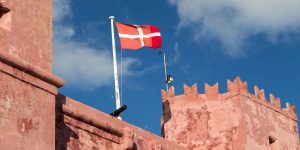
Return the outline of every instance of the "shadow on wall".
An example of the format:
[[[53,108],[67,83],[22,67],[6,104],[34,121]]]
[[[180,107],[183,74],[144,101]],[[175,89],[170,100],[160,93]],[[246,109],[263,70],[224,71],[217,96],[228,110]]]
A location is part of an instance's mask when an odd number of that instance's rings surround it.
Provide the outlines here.
[[[10,11],[10,8],[9,10],[6,6],[5,8],[1,2],[0,3],[0,18],[4,15]]]
[[[79,137],[75,132],[64,124],[64,116],[62,110],[62,105],[65,104],[66,100],[66,97],[60,94],[56,96],[56,108],[55,112],[56,114],[56,118],[55,141],[55,149],[58,150],[67,150],[67,143],[71,141],[70,140],[71,138],[76,139],[80,138]]]
[[[161,123],[162,127],[161,128],[161,135],[164,139],[165,138],[164,129],[164,123],[168,122],[171,118],[172,114],[171,113],[170,104],[168,100],[167,100],[163,102],[162,101],[163,111],[162,125]]]

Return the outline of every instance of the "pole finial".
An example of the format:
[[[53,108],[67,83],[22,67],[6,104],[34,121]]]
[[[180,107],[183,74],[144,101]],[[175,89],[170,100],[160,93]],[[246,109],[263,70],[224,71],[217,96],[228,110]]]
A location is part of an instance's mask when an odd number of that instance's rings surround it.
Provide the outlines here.
[[[114,16],[110,16],[109,19],[115,19],[115,17]]]

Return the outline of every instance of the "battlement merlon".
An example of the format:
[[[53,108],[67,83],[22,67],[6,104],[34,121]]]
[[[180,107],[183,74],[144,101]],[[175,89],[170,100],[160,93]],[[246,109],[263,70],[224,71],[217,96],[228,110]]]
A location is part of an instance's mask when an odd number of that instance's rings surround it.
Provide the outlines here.
[[[173,86],[168,89],[170,90],[167,91],[161,90],[162,97],[162,101],[164,102],[168,100],[168,103],[173,104],[176,97],[185,97],[185,99],[195,99],[200,101],[213,100],[227,100],[232,97],[240,95],[241,96],[248,97],[248,100],[251,100],[263,106],[279,113],[295,121],[298,121],[297,117],[296,108],[296,107],[287,102],[285,108],[281,107],[281,105],[280,98],[276,98],[273,94],[270,94],[270,98],[268,102],[267,100],[263,89],[259,89],[258,86],[254,86],[254,94],[251,94],[248,90],[247,82],[243,82],[240,77],[236,77],[233,81],[227,80],[227,92],[225,93],[219,93],[218,87],[218,83],[217,83],[212,86],[206,83],[204,85],[204,94],[198,93],[198,88],[196,83],[190,87],[185,84],[184,85],[184,93],[181,95],[175,95],[175,91]]]

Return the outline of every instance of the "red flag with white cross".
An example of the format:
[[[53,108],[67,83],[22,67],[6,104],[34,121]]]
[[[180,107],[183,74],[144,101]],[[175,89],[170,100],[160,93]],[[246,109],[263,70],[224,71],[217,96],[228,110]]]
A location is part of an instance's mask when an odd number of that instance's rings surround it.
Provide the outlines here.
[[[129,49],[136,50],[142,47],[146,46],[152,48],[160,48],[162,45],[162,41],[160,31],[160,29],[154,26],[150,25],[140,25],[126,24],[118,22],[116,22],[116,26],[119,34],[121,46],[121,49]]]

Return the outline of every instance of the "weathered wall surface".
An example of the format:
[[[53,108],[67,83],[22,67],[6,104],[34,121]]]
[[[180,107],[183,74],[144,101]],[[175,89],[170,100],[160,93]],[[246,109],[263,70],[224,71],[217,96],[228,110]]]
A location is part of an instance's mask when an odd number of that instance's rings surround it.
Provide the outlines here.
[[[11,150],[54,149],[55,137],[55,96],[57,93],[57,88],[63,85],[63,80],[49,73],[39,69],[24,61],[0,50],[0,134],[0,149]]]
[[[56,149],[60,150],[71,149],[81,150],[90,149],[112,149],[116,150],[120,149],[159,150],[165,149],[180,150],[187,149],[153,134],[122,121],[115,118],[71,99],[62,95],[57,95],[56,115],[57,113],[56,122]]]
[[[41,150],[39,149],[52,150],[55,148],[55,98],[57,94],[57,89],[63,85],[63,80],[51,73],[52,31],[52,0],[0,0],[1,5],[0,8],[0,75],[0,149],[7,150]]]
[[[0,17],[0,46],[1,50],[20,58],[38,67],[50,72],[52,71],[52,18],[52,0],[0,0],[1,3],[11,11]]]
[[[228,94],[218,95],[218,86],[217,84],[212,87],[206,84],[205,87],[205,94],[198,94],[197,85],[195,84],[190,88],[184,85],[184,95],[175,96],[172,87],[167,93],[163,92],[164,116],[162,120],[164,137],[174,142],[192,149],[245,149],[245,131],[243,123],[243,117],[240,109],[239,96],[235,94]]]
[[[252,150],[253,149],[267,149],[271,147],[275,150],[296,150],[298,147],[298,141],[299,141],[297,128],[297,118],[295,108],[290,106],[287,102],[286,109],[282,109],[280,105],[280,99],[276,98],[271,94],[271,103],[267,102],[264,94],[262,89],[261,91],[255,86],[255,95],[245,95],[241,97],[242,99],[241,108],[243,115],[244,120],[246,127],[247,138],[246,143],[246,149]],[[274,143],[270,144],[269,138],[275,139]]]
[[[1,149],[9,150],[34,149],[53,149],[54,141],[54,132],[55,119],[53,114],[55,113],[54,109],[54,98],[55,96],[35,87],[34,86],[21,81],[13,77],[6,73],[0,72],[0,83],[1,85],[0,92],[0,141]],[[17,74],[22,72],[16,71]],[[4,64],[0,64],[2,68]]]
[[[288,104],[286,108],[281,108],[279,99],[276,99],[272,94],[270,102],[266,101],[263,91],[259,91],[257,87],[255,89],[255,95],[250,94],[246,83],[237,78],[232,82],[228,79],[228,92],[220,95],[218,89],[218,83],[211,87],[205,83],[205,94],[198,94],[197,86],[196,84],[191,87],[184,85],[184,94],[176,97],[172,86],[168,92],[162,91],[163,111],[163,115],[161,120],[162,124],[162,134],[168,139],[174,142],[192,149],[211,149],[215,150],[230,149],[268,149],[271,147],[279,149],[297,149],[299,145],[297,126],[297,119],[295,107]],[[270,146],[269,137],[276,138],[276,141]]]

